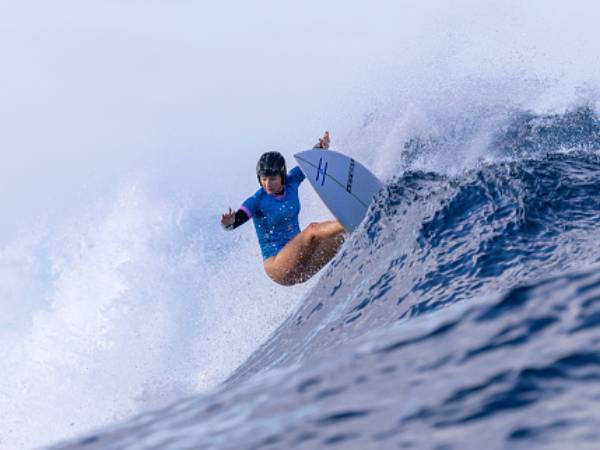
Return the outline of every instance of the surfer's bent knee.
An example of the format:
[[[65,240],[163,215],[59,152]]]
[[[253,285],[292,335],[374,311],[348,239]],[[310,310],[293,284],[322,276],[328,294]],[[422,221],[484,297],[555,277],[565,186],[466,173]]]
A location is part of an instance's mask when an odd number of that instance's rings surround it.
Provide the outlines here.
[[[319,227],[320,229],[319,223],[314,222],[309,224],[306,228],[303,233],[305,238],[310,242],[313,242],[318,239],[319,235]]]
[[[269,278],[278,284],[285,286],[289,286],[293,285],[297,283],[293,278],[289,276],[289,273],[281,273],[285,271],[279,266],[275,256],[273,256],[264,261],[264,268],[265,272]]]

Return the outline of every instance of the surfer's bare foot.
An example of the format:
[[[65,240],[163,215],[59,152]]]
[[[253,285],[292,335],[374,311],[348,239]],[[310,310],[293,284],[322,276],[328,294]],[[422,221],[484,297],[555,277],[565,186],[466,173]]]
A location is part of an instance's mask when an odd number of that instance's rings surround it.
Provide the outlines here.
[[[317,148],[328,149],[330,144],[330,136],[328,131],[325,131],[323,137],[319,139],[319,143],[314,147]]]

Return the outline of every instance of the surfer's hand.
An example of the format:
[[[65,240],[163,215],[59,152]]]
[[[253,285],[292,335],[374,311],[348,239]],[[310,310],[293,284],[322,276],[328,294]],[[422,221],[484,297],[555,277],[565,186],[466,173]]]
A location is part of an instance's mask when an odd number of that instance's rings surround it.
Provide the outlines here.
[[[235,220],[235,215],[236,213],[230,207],[227,213],[222,214],[221,223],[223,227],[227,228],[234,224]]]
[[[323,137],[319,139],[319,143],[313,148],[317,148],[328,149],[330,144],[330,136],[328,131],[325,131]]]

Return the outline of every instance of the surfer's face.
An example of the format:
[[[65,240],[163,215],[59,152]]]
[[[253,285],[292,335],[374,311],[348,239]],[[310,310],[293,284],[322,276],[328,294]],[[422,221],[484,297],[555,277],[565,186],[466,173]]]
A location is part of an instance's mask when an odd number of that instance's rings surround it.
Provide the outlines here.
[[[260,179],[261,184],[265,190],[268,194],[273,195],[279,194],[282,190],[282,179],[280,175],[275,175],[273,176],[261,176]]]

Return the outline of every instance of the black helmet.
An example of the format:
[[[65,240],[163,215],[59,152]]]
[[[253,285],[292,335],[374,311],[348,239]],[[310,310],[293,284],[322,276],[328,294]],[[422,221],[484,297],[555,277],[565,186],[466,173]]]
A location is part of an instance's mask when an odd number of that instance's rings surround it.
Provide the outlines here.
[[[262,155],[259,160],[256,167],[256,174],[260,185],[260,176],[269,176],[280,175],[282,179],[282,184],[285,184],[286,178],[286,165],[284,157],[279,152],[271,151],[272,152],[267,152]]]

